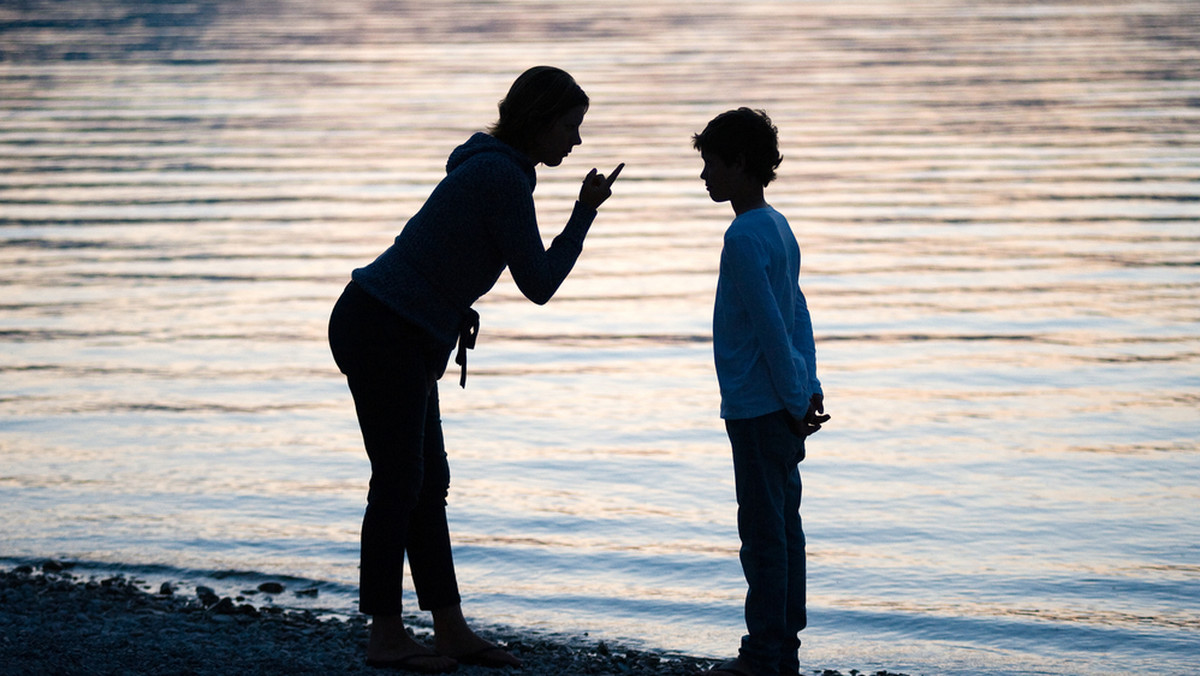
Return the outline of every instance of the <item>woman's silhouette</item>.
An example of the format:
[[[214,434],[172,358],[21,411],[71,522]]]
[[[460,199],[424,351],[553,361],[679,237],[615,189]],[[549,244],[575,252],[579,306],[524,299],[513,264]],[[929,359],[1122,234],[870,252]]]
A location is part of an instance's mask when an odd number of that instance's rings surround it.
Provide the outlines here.
[[[608,198],[622,164],[607,178],[593,169],[584,180],[571,217],[548,249],[543,248],[532,197],[538,163],[556,167],[581,142],[580,129],[590,100],[567,72],[541,65],[525,72],[515,81],[499,107],[499,121],[486,133],[477,133],[450,154],[446,176],[385,252],[369,265],[356,270],[332,313],[328,336],[336,363],[347,378],[372,470],[361,538],[360,610],[372,617],[367,663],[429,673],[451,672],[459,663],[520,666],[516,657],[477,636],[463,620],[445,513],[449,473],[442,435],[437,385],[457,341],[461,385],[466,383],[466,350],[473,347],[479,324],[472,303],[491,289],[506,266],[523,294],[538,305],[548,302],[573,267],[598,207]],[[418,644],[407,634],[401,616],[401,584],[405,554],[409,562],[420,608],[433,612],[435,650]]]

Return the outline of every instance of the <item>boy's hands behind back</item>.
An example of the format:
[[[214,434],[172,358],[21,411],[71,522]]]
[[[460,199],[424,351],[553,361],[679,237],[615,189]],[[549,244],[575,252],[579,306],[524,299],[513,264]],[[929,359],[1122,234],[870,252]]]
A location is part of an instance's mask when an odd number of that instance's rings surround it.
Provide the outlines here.
[[[805,438],[819,431],[824,423],[832,417],[824,413],[823,394],[813,394],[810,400],[810,404],[803,420],[798,420],[793,416],[789,416],[789,426],[792,432],[801,438]]]

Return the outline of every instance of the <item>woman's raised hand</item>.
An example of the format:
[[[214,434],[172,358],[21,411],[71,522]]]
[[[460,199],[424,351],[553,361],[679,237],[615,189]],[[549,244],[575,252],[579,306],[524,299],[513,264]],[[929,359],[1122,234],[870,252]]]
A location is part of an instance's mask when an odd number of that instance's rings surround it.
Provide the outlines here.
[[[579,202],[593,209],[598,209],[603,202],[612,194],[611,187],[619,175],[625,165],[621,162],[607,178],[604,174],[599,173],[597,169],[593,168],[584,179],[579,196]]]

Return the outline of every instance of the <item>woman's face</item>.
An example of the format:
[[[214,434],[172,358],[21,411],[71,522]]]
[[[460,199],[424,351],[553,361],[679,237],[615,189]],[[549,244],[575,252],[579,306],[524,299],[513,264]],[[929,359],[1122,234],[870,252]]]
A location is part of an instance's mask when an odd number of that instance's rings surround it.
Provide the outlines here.
[[[534,137],[529,154],[534,161],[550,166],[558,166],[574,147],[581,144],[580,128],[587,110],[586,106],[582,105],[570,110],[558,118],[545,130]]]

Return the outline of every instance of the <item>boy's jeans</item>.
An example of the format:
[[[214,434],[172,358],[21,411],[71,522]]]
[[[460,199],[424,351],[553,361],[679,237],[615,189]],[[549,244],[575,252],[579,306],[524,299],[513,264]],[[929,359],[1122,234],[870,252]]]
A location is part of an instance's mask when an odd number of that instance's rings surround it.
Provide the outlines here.
[[[762,674],[796,674],[798,670],[799,631],[806,626],[806,586],[805,541],[799,510],[802,488],[798,465],[804,456],[804,441],[789,430],[787,412],[782,410],[768,415],[747,419],[726,420],[726,429],[732,445],[738,506],[738,528],[741,541],[740,559],[748,585],[745,607],[745,617],[748,633],[742,640],[740,656]]]

